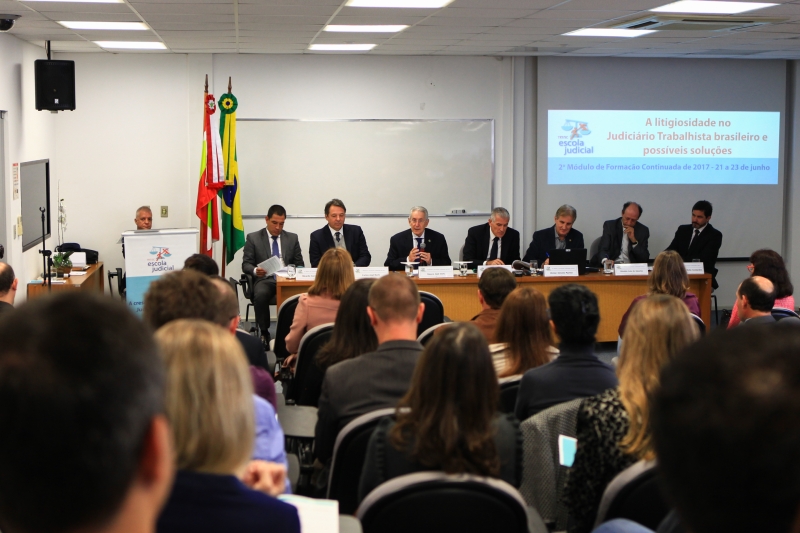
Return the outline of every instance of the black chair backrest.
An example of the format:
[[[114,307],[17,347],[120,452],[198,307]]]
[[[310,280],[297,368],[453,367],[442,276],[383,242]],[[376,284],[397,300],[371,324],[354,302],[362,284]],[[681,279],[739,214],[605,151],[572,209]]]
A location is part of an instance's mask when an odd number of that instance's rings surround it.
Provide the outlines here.
[[[611,502],[605,516],[604,521],[620,518],[629,519],[655,531],[670,509],[665,500],[658,483],[657,468],[651,468],[640,474],[623,486]]]
[[[777,322],[785,318],[800,318],[800,315],[791,309],[779,307],[774,307],[771,312],[773,317]]]
[[[514,413],[517,398],[520,386],[521,379],[522,378],[506,382],[500,384],[500,404],[499,408],[502,413]]]
[[[432,339],[437,329],[445,325],[447,323],[442,323],[434,325],[424,331],[419,335],[417,340],[424,346]]]
[[[317,406],[320,392],[321,383],[317,383],[314,391],[310,391],[308,376],[313,371],[312,367],[315,363],[315,357],[320,348],[327,343],[333,332],[333,322],[317,326],[307,331],[301,340],[299,347],[294,379],[286,397],[289,400],[294,400],[297,405],[310,405]]]
[[[288,334],[290,330],[296,308],[299,302],[300,295],[295,295],[285,300],[278,310],[274,348],[273,351],[276,355],[277,359],[281,361],[290,355],[285,344],[285,338]]]
[[[253,301],[253,294],[254,276],[244,273],[242,273],[238,284],[242,286],[243,296],[248,300]],[[230,279],[233,280],[233,278]]]
[[[704,322],[701,317],[692,313],[690,313],[693,320],[694,320],[698,327],[699,331],[701,335],[705,334],[706,330],[706,326]]]
[[[383,418],[394,415],[396,408],[386,408],[364,414],[348,423],[338,434],[334,448],[329,476],[326,498],[339,501],[339,514],[354,514],[358,506],[358,490],[368,443],[374,429]]]
[[[437,472],[426,472],[403,476],[388,481],[371,492],[360,505],[358,513],[364,533],[440,533],[444,531],[496,531],[506,533],[528,533],[528,518],[523,499],[513,487],[499,480],[466,475],[452,476]]]
[[[422,320],[418,326],[417,333],[418,337],[429,328],[433,326],[444,322],[444,308],[440,299],[436,296],[434,294],[423,291],[419,291],[421,301],[425,304],[425,308]]]

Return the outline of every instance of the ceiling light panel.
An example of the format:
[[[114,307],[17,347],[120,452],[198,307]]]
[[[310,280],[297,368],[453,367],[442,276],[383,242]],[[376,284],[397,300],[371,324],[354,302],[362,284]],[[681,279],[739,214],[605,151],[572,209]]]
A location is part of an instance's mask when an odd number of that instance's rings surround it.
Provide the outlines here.
[[[89,21],[58,21],[58,23],[67,28],[75,30],[148,30],[149,28],[144,23],[138,22],[111,22]]]
[[[724,1],[691,0],[683,0],[649,10],[655,12],[677,13],[690,14],[736,14],[774,6],[778,4],[772,3],[738,2]]]
[[[562,35],[569,36],[594,37],[609,37],[632,38],[654,33],[656,30],[634,30],[607,28],[585,28],[573,31]]]
[[[367,33],[396,33],[408,28],[408,25],[329,25],[325,27],[324,31],[329,32]]]
[[[348,0],[346,6],[357,7],[399,8],[417,8],[436,9],[444,7],[450,4],[454,0]]]
[[[167,49],[163,42],[148,42],[144,41],[140,42],[134,41],[92,41],[103,49],[133,49],[150,50]]]
[[[316,51],[368,51],[374,49],[377,44],[312,44],[309,48],[309,50]]]

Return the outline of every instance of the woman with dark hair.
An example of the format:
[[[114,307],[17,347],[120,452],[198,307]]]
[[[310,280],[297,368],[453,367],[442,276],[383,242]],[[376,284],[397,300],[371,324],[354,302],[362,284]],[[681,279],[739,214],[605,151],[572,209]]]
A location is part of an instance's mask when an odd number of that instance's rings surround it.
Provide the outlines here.
[[[752,253],[747,268],[751,276],[761,276],[770,280],[773,284],[776,295],[774,307],[784,308],[795,310],[795,301],[793,297],[793,287],[782,256],[771,249],[761,249]],[[741,321],[738,312],[737,306],[733,306],[731,317],[728,324],[729,329],[738,325]]]
[[[357,357],[362,354],[374,351],[378,345],[377,339],[366,310],[368,303],[368,296],[370,288],[374,283],[375,279],[361,279],[352,284],[342,296],[337,313],[331,338],[317,353],[313,364],[309,367],[298,402],[301,405],[310,405],[317,406],[325,373],[329,367],[339,362]]]
[[[521,474],[521,433],[514,415],[498,414],[499,387],[485,338],[478,328],[470,323],[455,323],[430,341],[417,363],[409,391],[399,403],[394,419],[387,417],[378,426],[370,438],[359,490],[360,500],[380,484],[392,478],[420,471],[438,470],[450,474],[466,473],[499,478],[518,488]]]
[[[559,351],[553,346],[553,340],[547,312],[547,303],[542,293],[531,287],[523,286],[515,289],[508,295],[503,303],[498,317],[494,336],[498,344],[491,344],[490,349],[495,369],[500,380],[518,377],[528,370],[550,362]]]
[[[648,293],[634,298],[628,309],[623,316],[618,331],[619,337],[622,338],[629,315],[636,304],[647,297],[659,294],[674,296],[684,302],[690,313],[700,316],[699,300],[696,295],[688,291],[689,287],[689,278],[682,258],[676,251],[669,250],[659,253],[655,260],[652,271],[648,279]]]

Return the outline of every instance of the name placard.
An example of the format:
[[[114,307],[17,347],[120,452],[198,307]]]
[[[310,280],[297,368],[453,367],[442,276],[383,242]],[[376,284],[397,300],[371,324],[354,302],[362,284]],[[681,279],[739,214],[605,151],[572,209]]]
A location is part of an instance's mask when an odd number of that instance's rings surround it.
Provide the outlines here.
[[[486,269],[491,268],[502,268],[507,270],[510,272],[514,271],[510,265],[479,265],[477,268],[477,274],[478,278],[480,278],[482,274]]]
[[[687,274],[705,274],[704,268],[704,264],[701,262],[685,262],[684,264]]]
[[[446,266],[422,266],[418,268],[419,275],[419,279],[431,279],[454,278],[454,271],[452,265],[448,265]]]
[[[296,279],[303,281],[312,281],[315,279],[317,268],[298,268],[296,271]]]
[[[578,266],[576,265],[544,265],[544,277],[579,277]]]
[[[363,279],[376,279],[388,275],[388,267],[354,267],[354,275],[356,280]]]
[[[648,276],[648,265],[644,263],[620,264],[614,263],[614,274],[622,276],[634,276],[641,275]]]

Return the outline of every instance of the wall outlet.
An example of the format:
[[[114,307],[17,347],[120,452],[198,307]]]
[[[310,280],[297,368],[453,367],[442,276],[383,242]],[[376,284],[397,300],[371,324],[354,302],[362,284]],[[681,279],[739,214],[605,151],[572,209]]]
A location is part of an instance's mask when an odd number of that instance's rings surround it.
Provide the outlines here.
[[[16,228],[16,234],[17,236],[21,236],[23,234],[22,217],[18,215],[17,219]]]
[[[164,218],[168,217],[168,206],[161,206],[160,210],[160,214],[162,218]]]

